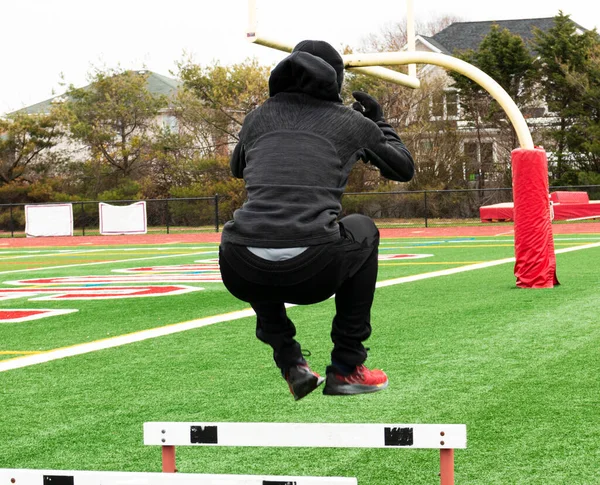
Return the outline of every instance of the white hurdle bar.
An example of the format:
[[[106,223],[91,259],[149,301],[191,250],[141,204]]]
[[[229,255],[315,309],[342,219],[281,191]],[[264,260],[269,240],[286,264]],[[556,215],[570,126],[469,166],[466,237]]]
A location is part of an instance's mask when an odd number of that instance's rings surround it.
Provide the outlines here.
[[[252,447],[326,447],[345,448],[440,449],[440,485],[454,485],[454,449],[466,449],[466,425],[462,424],[342,424],[320,423],[259,423],[197,422],[146,422],[144,426],[144,445],[158,445],[162,447],[162,472],[176,472],[175,446],[229,446]]]
[[[23,469],[0,469],[0,485],[7,485],[357,485],[357,478],[333,477],[298,477],[276,476],[237,475],[187,474],[188,473],[175,474],[136,472],[86,471],[41,470]]]

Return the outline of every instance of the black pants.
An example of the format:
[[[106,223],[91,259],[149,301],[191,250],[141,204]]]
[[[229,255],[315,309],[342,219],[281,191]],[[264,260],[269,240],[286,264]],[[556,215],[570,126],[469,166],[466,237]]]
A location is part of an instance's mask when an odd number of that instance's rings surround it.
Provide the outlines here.
[[[235,297],[250,303],[257,316],[256,336],[272,347],[275,363],[282,369],[303,362],[300,344],[295,340],[296,330],[292,321],[287,317],[284,303],[311,304],[323,301],[335,294],[336,314],[332,321],[331,338],[333,343],[332,362],[353,366],[361,364],[366,360],[367,354],[363,342],[371,335],[370,312],[374,296],[378,267],[379,232],[372,220],[365,216],[353,214],[339,220],[341,236],[340,240],[330,244],[310,248],[298,256],[282,262],[271,262],[258,257],[242,246],[223,244],[220,248],[220,268],[224,284]]]

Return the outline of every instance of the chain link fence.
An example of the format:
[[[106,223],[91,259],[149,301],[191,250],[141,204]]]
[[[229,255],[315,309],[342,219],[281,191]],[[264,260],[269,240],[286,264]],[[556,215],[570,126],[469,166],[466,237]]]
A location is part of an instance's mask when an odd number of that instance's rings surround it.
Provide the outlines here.
[[[437,190],[346,193],[342,199],[342,216],[354,213],[364,214],[372,218],[380,228],[460,226],[468,225],[513,224],[485,222],[480,221],[479,207],[512,201],[512,188],[492,188],[485,189]],[[234,210],[228,197],[217,195],[211,197],[168,199],[148,199],[146,203],[148,233],[219,232],[224,223],[231,218]],[[99,235],[99,202],[115,205],[127,205],[140,201],[134,200],[113,201],[80,201],[70,202],[73,207],[73,235]],[[0,204],[0,237],[25,237],[25,204]],[[550,191],[587,191],[590,200],[600,200],[600,185],[552,187]]]

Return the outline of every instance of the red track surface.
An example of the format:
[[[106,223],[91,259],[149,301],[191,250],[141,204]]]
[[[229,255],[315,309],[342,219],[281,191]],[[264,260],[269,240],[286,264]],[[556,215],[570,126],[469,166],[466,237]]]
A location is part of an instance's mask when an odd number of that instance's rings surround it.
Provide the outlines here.
[[[0,247],[28,247],[116,245],[133,244],[148,245],[186,243],[195,243],[220,242],[221,233],[197,233],[195,234],[162,234],[99,236],[48,237],[26,238],[0,238]],[[456,237],[513,235],[513,225],[499,226],[491,226],[460,226],[425,228],[380,229],[382,238],[419,237]],[[587,223],[553,224],[553,234],[600,234],[600,222]]]

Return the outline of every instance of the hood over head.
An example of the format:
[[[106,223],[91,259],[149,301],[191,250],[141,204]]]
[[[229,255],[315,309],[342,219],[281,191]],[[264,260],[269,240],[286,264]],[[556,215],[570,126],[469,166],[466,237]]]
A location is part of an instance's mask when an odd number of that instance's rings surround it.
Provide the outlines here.
[[[330,65],[336,72],[338,88],[341,91],[344,75],[344,63],[340,54],[331,45],[326,42],[317,40],[305,40],[298,43],[294,48],[292,52],[306,52],[322,59]]]
[[[283,92],[295,92],[304,93],[322,99],[341,102],[340,94],[344,72],[344,65],[342,57],[331,45],[322,41],[302,41],[294,49],[291,55],[282,60],[273,70],[269,79],[269,86],[270,96]]]

